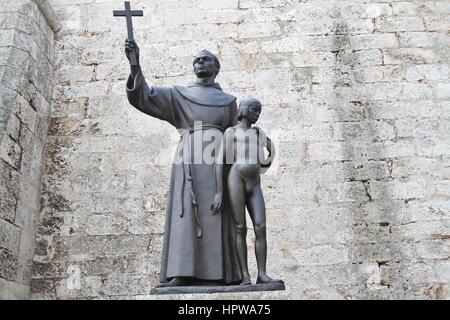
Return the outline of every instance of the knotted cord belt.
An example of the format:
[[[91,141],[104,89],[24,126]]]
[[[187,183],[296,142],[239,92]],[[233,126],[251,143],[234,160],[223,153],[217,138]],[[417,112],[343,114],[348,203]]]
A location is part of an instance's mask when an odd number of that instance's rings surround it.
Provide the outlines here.
[[[180,217],[184,217],[184,190],[185,184],[187,184],[189,195],[191,199],[191,203],[193,210],[193,222],[196,229],[196,236],[201,239],[202,235],[202,228],[200,219],[198,213],[198,204],[196,196],[194,191],[193,184],[191,165],[191,144],[189,136],[196,131],[201,130],[213,129],[217,129],[223,132],[224,129],[222,127],[214,125],[204,125],[190,128],[179,138],[183,141],[182,152],[182,156],[183,162],[182,166],[183,172],[182,195],[181,199],[182,203],[182,208],[181,212]]]

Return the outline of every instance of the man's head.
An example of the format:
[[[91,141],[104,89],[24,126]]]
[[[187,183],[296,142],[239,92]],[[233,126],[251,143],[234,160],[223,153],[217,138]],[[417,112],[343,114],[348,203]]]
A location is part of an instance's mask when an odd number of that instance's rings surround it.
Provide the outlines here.
[[[251,124],[252,124],[256,123],[259,118],[261,112],[262,106],[259,100],[256,99],[252,97],[247,97],[241,101],[239,105],[239,109],[237,119],[240,120],[245,117],[248,119]]]
[[[217,57],[213,54],[207,50],[203,50],[194,55],[193,60],[193,65],[195,74],[198,78],[202,78],[214,76],[215,77],[219,73],[220,69],[220,63]]]

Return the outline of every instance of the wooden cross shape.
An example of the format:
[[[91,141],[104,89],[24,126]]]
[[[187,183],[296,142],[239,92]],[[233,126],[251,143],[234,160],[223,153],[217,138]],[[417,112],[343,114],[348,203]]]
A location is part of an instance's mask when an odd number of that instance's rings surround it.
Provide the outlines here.
[[[132,17],[135,16],[142,16],[144,15],[142,10],[131,10],[130,2],[129,1],[125,1],[125,10],[114,10],[113,12],[113,16],[115,16],[126,17],[127,27],[128,36],[128,40],[134,40],[133,32]],[[130,63],[133,67],[137,65],[137,60],[135,51],[131,51],[133,52],[130,52]]]

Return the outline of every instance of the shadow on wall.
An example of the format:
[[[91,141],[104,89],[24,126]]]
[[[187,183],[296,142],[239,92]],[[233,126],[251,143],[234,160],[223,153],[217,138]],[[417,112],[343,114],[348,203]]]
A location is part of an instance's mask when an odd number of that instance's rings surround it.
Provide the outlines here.
[[[376,119],[378,103],[372,95],[371,86],[365,81],[370,81],[367,66],[375,56],[382,64],[382,53],[380,49],[356,50],[352,48],[352,32],[342,16],[334,32],[333,44],[336,60],[333,72],[334,77],[333,82],[334,95],[331,107],[336,119],[336,128],[342,153],[342,167],[345,168],[346,181],[348,193],[346,197],[354,200],[347,206],[349,219],[346,241],[348,250],[351,273],[357,271],[355,285],[338,288],[345,296],[360,299],[383,298],[395,298],[390,291],[391,285],[384,275],[384,268],[389,266],[394,255],[397,260],[402,259],[404,244],[400,241],[396,241],[391,232],[390,223],[396,207],[397,201],[392,198],[386,182],[392,179],[391,173],[392,161],[385,154],[390,139],[395,139],[392,125]],[[341,10],[336,7],[336,14],[341,14]]]

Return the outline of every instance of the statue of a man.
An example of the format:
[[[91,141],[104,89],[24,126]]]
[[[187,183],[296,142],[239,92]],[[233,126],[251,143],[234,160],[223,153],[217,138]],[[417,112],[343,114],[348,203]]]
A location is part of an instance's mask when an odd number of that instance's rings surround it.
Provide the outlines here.
[[[182,163],[173,162],[167,208],[160,281],[162,286],[217,284],[232,284],[241,282],[241,274],[234,244],[235,229],[230,207],[225,200],[220,213],[212,215],[210,205],[216,193],[214,161],[197,163],[199,158],[193,158],[203,150],[194,149],[194,137],[196,133],[214,132],[219,134],[236,123],[237,109],[236,98],[230,94],[224,93],[215,79],[220,69],[220,63],[215,55],[204,49],[194,56],[192,65],[197,79],[186,86],[163,87],[147,85],[139,63],[139,49],[135,41],[125,40],[125,50],[128,60],[131,52],[135,51],[138,62],[136,66],[131,66],[131,72],[126,85],[128,100],[137,109],[153,117],[166,121],[181,131],[184,130],[177,148],[176,154],[182,156]],[[204,141],[200,149],[206,148],[212,141]]]

